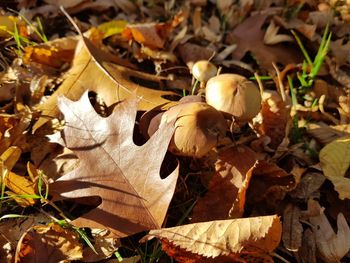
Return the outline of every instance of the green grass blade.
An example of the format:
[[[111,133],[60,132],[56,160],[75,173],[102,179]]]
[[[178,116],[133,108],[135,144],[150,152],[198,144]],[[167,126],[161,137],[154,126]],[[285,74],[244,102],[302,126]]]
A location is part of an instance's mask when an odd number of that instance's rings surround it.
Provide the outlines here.
[[[305,48],[300,39],[294,30],[291,30],[291,31],[295,38],[306,60],[310,67],[314,64],[313,63],[310,57]]]

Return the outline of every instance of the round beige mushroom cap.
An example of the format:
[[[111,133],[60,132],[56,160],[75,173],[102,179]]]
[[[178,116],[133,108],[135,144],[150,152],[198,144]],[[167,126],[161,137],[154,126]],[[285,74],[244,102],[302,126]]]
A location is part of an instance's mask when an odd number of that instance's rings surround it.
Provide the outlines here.
[[[212,63],[208,61],[204,60],[200,60],[195,63],[192,68],[192,74],[194,77],[196,79],[201,82],[207,82],[210,78],[214,77],[217,73],[217,67]]]
[[[261,106],[261,95],[257,86],[251,81],[242,76],[235,74],[222,74],[212,78],[207,82],[206,89],[206,102],[218,110],[233,115],[235,119],[241,122],[249,121],[259,113]]]
[[[176,129],[169,146],[169,151],[177,155],[199,158],[208,153],[211,149],[217,145],[219,138],[225,136],[227,127],[226,122],[222,114],[214,108],[204,102],[190,102],[188,103],[180,104],[171,108],[163,114],[160,125],[166,122],[169,122],[176,119],[175,123]]]

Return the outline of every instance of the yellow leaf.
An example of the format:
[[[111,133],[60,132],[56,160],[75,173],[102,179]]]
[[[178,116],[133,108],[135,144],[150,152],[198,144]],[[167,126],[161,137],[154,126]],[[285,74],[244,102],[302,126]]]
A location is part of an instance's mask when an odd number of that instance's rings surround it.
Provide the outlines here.
[[[18,175],[12,172],[10,172],[5,176],[4,181],[5,185],[15,194],[18,195],[36,195],[35,190],[35,183],[32,182],[25,177],[23,176]],[[29,205],[33,205],[35,203],[35,199],[24,197]],[[21,204],[20,202],[17,203]]]
[[[319,155],[322,169],[326,178],[330,180],[334,185],[335,189],[339,194],[339,198],[343,200],[346,198],[350,199],[350,179],[345,178],[346,172],[350,165],[350,136],[345,136],[333,141],[327,145],[321,150]]]
[[[21,152],[20,148],[15,146],[12,146],[6,150],[1,156],[0,159],[4,168],[8,170],[12,170],[12,169],[17,162],[21,154]]]
[[[104,23],[101,24],[96,28],[103,33],[103,38],[106,38],[113,35],[120,34],[124,29],[127,24],[127,21],[123,20],[113,20],[115,21],[111,21]]]
[[[11,36],[10,32],[14,32],[14,26],[16,22],[16,18],[12,16],[6,16],[0,15],[0,37],[7,37]]]

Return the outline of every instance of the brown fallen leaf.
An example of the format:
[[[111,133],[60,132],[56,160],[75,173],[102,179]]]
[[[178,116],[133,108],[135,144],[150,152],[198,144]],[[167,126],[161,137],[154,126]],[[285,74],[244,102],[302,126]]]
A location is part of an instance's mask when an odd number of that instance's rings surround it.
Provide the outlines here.
[[[316,243],[318,250],[322,257],[326,262],[339,262],[348,252],[350,248],[350,229],[346,220],[342,213],[339,213],[337,219],[337,233],[335,233],[330,223],[325,215],[323,210],[317,201],[311,200],[308,204],[308,209],[311,210],[317,211],[319,215],[308,218],[310,222],[313,226],[313,231],[315,235]]]
[[[346,178],[346,173],[350,165],[350,136],[345,136],[333,141],[322,148],[319,155],[322,169],[326,178],[330,180],[333,184],[336,190],[339,194],[339,198],[343,200],[346,198],[350,199],[350,179]]]
[[[238,60],[242,59],[248,51],[252,52],[260,66],[265,69],[271,70],[273,69],[272,62],[276,63],[280,63],[286,65],[290,63],[294,63],[301,62],[302,58],[296,49],[291,49],[286,47],[281,44],[277,44],[273,46],[265,45],[264,40],[265,31],[261,28],[267,18],[267,14],[257,14],[252,16],[251,16],[246,19],[234,29],[232,33],[228,35],[228,39],[229,44],[236,43],[237,45],[236,49],[233,52],[233,57]]]
[[[79,235],[71,230],[60,226],[56,224],[51,224],[47,226],[33,226],[21,239],[17,247],[16,258],[15,262],[27,263],[38,262],[56,263],[65,260],[78,260],[82,258],[82,246],[79,240]]]
[[[122,36],[129,40],[134,40],[139,43],[143,45],[147,46],[151,48],[157,48],[161,49],[163,48],[168,36],[178,24],[182,22],[184,18],[183,17],[181,12],[175,16],[173,20],[163,23],[144,23],[127,25],[123,31]]]
[[[167,178],[161,179],[159,175],[160,167],[169,143],[175,129],[173,123],[161,126],[157,132],[142,146],[136,146],[133,142],[133,132],[137,106],[136,98],[124,101],[117,105],[112,115],[106,118],[101,118],[93,109],[86,92],[79,101],[73,102],[62,96],[59,100],[59,106],[64,115],[67,125],[60,135],[51,138],[72,150],[80,158],[80,164],[78,168],[60,178],[50,186],[51,193],[59,194],[61,198],[72,198],[98,196],[101,198],[101,205],[71,222],[78,227],[88,227],[111,230],[113,236],[118,237],[130,235],[144,230],[158,228],[162,225],[165,216],[174,191],[178,174],[178,170],[173,171]]]
[[[314,234],[311,229],[308,229],[304,231],[302,239],[302,245],[297,254],[299,261],[297,262],[306,263],[317,263],[316,254],[316,242]]]
[[[285,197],[286,193],[292,190],[296,187],[296,181],[293,174],[289,174],[275,163],[259,160],[255,167],[251,181],[248,189],[247,196],[248,203],[256,207],[263,207],[258,205],[259,203],[263,203],[265,208],[274,209],[283,198]]]
[[[32,216],[23,218],[9,218],[5,220],[0,220],[0,262],[3,263],[13,262],[15,257],[16,247],[18,242],[25,232],[33,226],[36,225],[49,222],[48,218],[42,214],[33,214]]]
[[[220,153],[215,166],[216,172],[211,179],[208,187],[208,191],[203,197],[199,199],[193,211],[192,222],[201,222],[213,220],[218,220],[241,217],[244,211],[245,191],[244,191],[248,186],[253,168],[257,157],[255,153],[247,147],[243,146],[236,146],[228,149]]]
[[[301,246],[302,242],[302,238],[303,228],[300,222],[300,216],[301,212],[299,208],[294,205],[290,204],[285,208],[283,216],[283,228],[282,237],[283,243],[285,248],[290,251],[297,252]]]
[[[156,230],[152,230],[142,240],[148,240],[153,238],[164,239],[175,245],[192,253],[209,258],[214,258],[222,255],[239,254],[245,251],[264,251],[266,254],[272,252],[279,244],[281,237],[282,226],[277,215],[265,216],[238,219],[213,221],[179,226],[175,227]]]
[[[58,117],[59,113],[57,105],[57,99],[61,94],[70,99],[75,100],[79,99],[86,90],[94,91],[100,95],[103,100],[108,106],[131,96],[135,91],[141,99],[138,109],[145,110],[170,102],[162,96],[169,95],[176,95],[175,93],[168,91],[150,89],[143,85],[144,82],[150,82],[158,86],[162,78],[152,75],[137,71],[123,65],[124,61],[95,47],[93,43],[85,37],[82,36],[80,41],[77,46],[76,52],[71,69],[66,74],[67,77],[60,87],[51,95],[47,101],[36,108],[42,113],[42,117],[36,122],[33,128],[34,131],[53,118]]]

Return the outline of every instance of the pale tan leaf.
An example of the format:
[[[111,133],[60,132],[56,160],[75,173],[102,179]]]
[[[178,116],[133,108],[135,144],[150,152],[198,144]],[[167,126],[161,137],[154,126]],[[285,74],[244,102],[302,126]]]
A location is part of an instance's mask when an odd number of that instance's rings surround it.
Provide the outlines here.
[[[240,253],[246,249],[251,249],[253,248],[267,252],[272,252],[278,245],[280,241],[282,228],[281,224],[277,215],[266,216],[227,220],[222,220],[192,224],[175,227],[156,230],[151,230],[145,239],[150,239],[154,237],[167,240],[173,244],[190,252],[207,257],[217,257],[221,255],[228,255],[234,253]]]
[[[124,237],[145,230],[159,228],[162,224],[166,215],[169,204],[174,192],[178,175],[177,167],[168,177],[162,179],[159,174],[161,165],[175,128],[173,122],[161,126],[153,136],[142,146],[135,145],[133,141],[133,133],[137,108],[137,98],[131,99],[119,103],[112,114],[105,118],[97,114],[90,103],[87,92],[79,100],[74,102],[63,97],[59,98],[59,106],[68,124],[61,133],[50,138],[74,151],[80,160],[78,168],[62,176],[50,186],[50,192],[63,198],[90,198],[97,195],[102,199],[99,205],[71,222],[77,227],[89,227],[110,230],[113,237]]]
[[[174,92],[151,89],[143,86],[142,82],[146,81],[151,82],[156,85],[159,85],[161,78],[150,74],[143,73],[122,65],[124,62],[111,54],[102,51],[95,47],[91,41],[83,36],[78,44],[72,67],[67,73],[67,77],[57,91],[51,95],[49,99],[44,103],[39,105],[37,109],[41,111],[43,116],[35,124],[33,128],[34,131],[50,120],[59,116],[59,110],[57,106],[57,99],[61,94],[72,100],[78,100],[85,91],[94,91],[101,96],[103,100],[108,106],[119,101],[131,96],[136,93],[141,99],[138,109],[147,110],[159,105],[169,102],[170,101],[162,97],[166,95],[174,95]]]
[[[350,135],[350,125],[348,124],[336,125],[328,125],[322,122],[318,122],[320,123],[311,123],[307,125],[307,132],[323,144],[327,144],[338,138]]]
[[[337,219],[337,233],[335,233],[331,225],[317,201],[312,201],[314,202],[309,202],[309,209],[313,209],[318,211],[318,215],[313,217],[308,218],[313,226],[313,230],[315,234],[316,242],[318,250],[326,262],[339,262],[348,252],[350,248],[350,229],[343,214],[339,212]]]
[[[321,150],[319,155],[322,169],[326,178],[330,180],[334,185],[335,189],[339,194],[339,198],[343,200],[346,198],[350,199],[350,179],[345,178],[346,172],[350,165],[350,136],[345,136],[333,141],[327,145]]]

